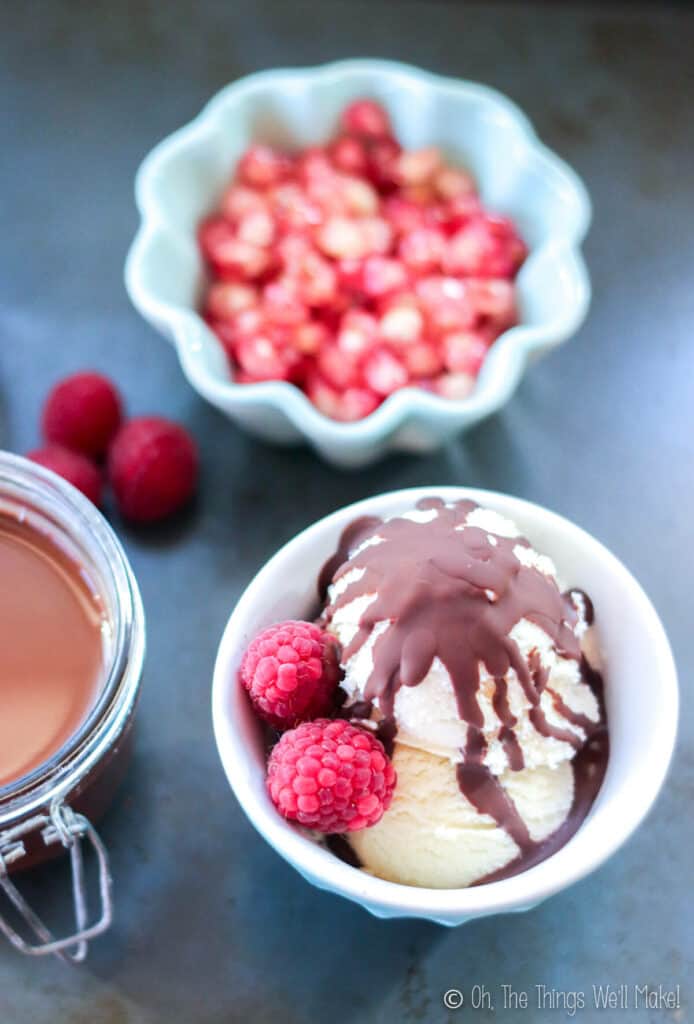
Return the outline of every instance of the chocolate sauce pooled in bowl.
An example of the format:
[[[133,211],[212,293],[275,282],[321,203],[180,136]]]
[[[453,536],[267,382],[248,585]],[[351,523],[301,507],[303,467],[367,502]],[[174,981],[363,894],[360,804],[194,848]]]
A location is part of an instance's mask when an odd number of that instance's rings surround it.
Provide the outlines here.
[[[521,564],[513,549],[531,544],[522,537],[505,538],[474,526],[462,527],[477,504],[466,500],[449,505],[434,497],[418,502],[418,510],[436,510],[436,517],[422,522],[400,517],[385,520],[365,516],[346,527],[337,550],[320,574],[319,591],[324,602],[329,585],[358,569],[361,575],[330,601],[322,617],[326,625],[337,611],[363,595],[376,595],[360,617],[356,634],[343,651],[344,664],[363,647],[378,622],[390,621],[389,628],[376,639],[373,648],[373,666],[358,707],[345,708],[343,713],[367,717],[375,700],[383,717],[378,729],[391,748],[397,730],[394,715],[395,696],[401,686],[416,686],[424,680],[437,657],[450,675],[460,718],[468,725],[463,761],[455,767],[461,791],[479,813],[489,815],[514,841],[521,851],[514,861],[480,881],[487,882],[516,874],[551,855],[572,836],[585,818],[603,780],[609,751],[600,675],[589,667],[574,631],[578,619],[576,604],[583,604],[585,621],[592,622],[592,603],[581,591],[561,593],[553,580],[534,567]],[[534,843],[523,820],[499,780],[485,764],[484,717],[479,703],[480,663],[495,680],[493,706],[501,724],[499,736],[512,771],[524,769],[523,754],[514,730],[517,721],[508,702],[506,674],[513,669],[530,706],[529,719],[540,735],[571,744],[577,752],[573,760],[575,796],[567,821],[546,840]],[[574,732],[549,722],[540,704],[549,677],[536,650],[526,659],[509,633],[522,618],[536,624],[550,638],[558,654],[579,663],[583,680],[597,696],[601,713],[599,724],[570,708],[552,691],[552,704],[565,720],[584,730],[587,738],[584,742]],[[378,544],[363,544],[374,536],[381,538]]]

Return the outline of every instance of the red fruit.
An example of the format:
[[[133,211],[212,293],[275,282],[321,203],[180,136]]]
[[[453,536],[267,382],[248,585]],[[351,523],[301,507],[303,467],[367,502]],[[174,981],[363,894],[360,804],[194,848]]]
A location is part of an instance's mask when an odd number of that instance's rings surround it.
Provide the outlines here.
[[[191,497],[196,487],[198,471],[198,454],[193,438],[180,425],[160,417],[138,417],[130,420],[120,429],[110,448],[108,462],[109,478],[122,515],[135,522],[150,522],[165,518],[180,509]]]
[[[249,147],[239,161],[237,171],[239,179],[248,186],[264,189],[277,184],[289,176],[292,169],[292,162],[288,155],[266,145],[256,144]]]
[[[280,339],[276,333],[269,330],[263,333],[240,337],[235,350],[235,356],[242,370],[256,381],[289,380],[298,361],[297,353]]]
[[[275,238],[276,228],[273,218],[267,209],[260,208],[248,212],[242,215],[238,222],[237,229],[238,238],[243,242],[261,248],[271,245]]]
[[[443,165],[436,173],[434,177],[434,186],[441,199],[448,201],[476,194],[475,182],[471,175],[464,170]]]
[[[431,329],[435,332],[443,332],[466,329],[473,325],[476,317],[466,284],[455,277],[433,276],[421,279],[416,283],[415,290]]]
[[[53,387],[45,402],[42,415],[42,431],[47,441],[95,457],[104,455],[120,424],[121,418],[121,402],[119,394],[114,385],[106,377],[94,372],[80,372],[64,379]]]
[[[380,298],[407,287],[408,283],[408,276],[406,270],[399,261],[379,256],[371,256],[364,261],[362,280],[362,287],[365,294],[370,298]]]
[[[397,161],[402,149],[393,138],[383,138],[375,141],[369,148],[369,160],[368,175],[376,187],[383,192],[389,192],[398,184]]]
[[[342,316],[336,339],[337,347],[344,353],[348,355],[361,355],[370,349],[375,344],[378,333],[378,322],[373,315],[356,309],[350,309]]]
[[[436,147],[430,147],[417,150],[405,150],[401,153],[396,162],[396,174],[399,183],[404,186],[418,186],[430,182],[442,166],[441,152]]]
[[[392,129],[387,112],[380,104],[373,100],[363,97],[352,102],[344,109],[340,118],[340,127],[347,134],[369,139],[378,139],[391,137]]]
[[[94,505],[99,506],[101,502],[102,482],[102,476],[97,466],[88,458],[84,455],[59,445],[55,444],[28,452],[27,458],[59,475],[84,494]]]
[[[364,381],[373,392],[384,397],[389,395],[398,389],[407,385],[409,381],[408,373],[404,363],[386,348],[379,348],[366,358],[363,369]]]
[[[380,318],[379,331],[381,338],[398,347],[409,345],[418,341],[423,331],[424,321],[422,314],[417,305],[403,296],[401,301],[395,300],[387,306]]]
[[[368,169],[368,156],[366,146],[361,139],[344,135],[336,139],[329,148],[329,155],[334,165],[340,170],[349,174],[365,176]]]
[[[301,722],[328,714],[332,708],[339,679],[339,667],[334,639],[313,623],[292,620],[271,626],[259,634],[250,644],[243,658],[239,672],[240,681],[249,694],[256,713],[278,730],[293,728]]]
[[[432,389],[441,396],[450,400],[461,400],[466,398],[473,392],[475,385],[475,378],[468,374],[464,373],[450,373],[448,374],[443,374],[434,380]]]
[[[207,293],[205,307],[206,315],[212,320],[232,320],[237,314],[246,309],[253,308],[258,303],[258,292],[256,288],[250,285],[239,282],[230,282],[218,281],[212,283]]]
[[[488,343],[486,339],[475,331],[461,331],[445,335],[443,339],[443,353],[446,369],[456,373],[464,373],[476,378],[488,350]]]
[[[499,278],[510,278],[514,276],[527,255],[527,249],[509,220],[482,214],[473,218],[450,239],[443,263],[446,273],[471,276]]]
[[[267,786],[271,798],[281,815],[306,827],[326,834],[353,831],[375,825],[390,805],[396,782],[395,770],[380,741],[367,731],[344,720],[319,719],[305,723],[285,733],[271,752],[268,764]]]
[[[314,355],[318,353],[323,345],[327,343],[330,337],[330,333],[326,325],[318,321],[308,321],[297,325],[293,331],[291,338],[293,347],[300,353],[304,355]]]
[[[231,224],[226,219],[219,217],[210,217],[199,226],[198,237],[200,246],[204,256],[219,276],[239,280],[247,280],[259,277],[268,270],[271,264],[271,257],[267,249],[250,243],[239,238]]]
[[[361,384],[358,358],[355,354],[346,352],[333,343],[327,343],[317,355],[316,365],[325,380],[339,391]]]
[[[409,375],[413,378],[431,378],[440,373],[444,367],[442,355],[438,346],[428,342],[417,342],[402,349],[401,356]]]
[[[288,274],[283,277],[279,277],[265,286],[263,290],[263,307],[265,315],[270,322],[276,324],[294,326],[308,320],[308,309],[301,301],[296,283]]]
[[[263,194],[255,189],[234,183],[227,189],[222,198],[221,210],[225,217],[236,223],[240,218],[249,213],[267,209],[267,204]]]
[[[425,227],[420,227],[405,235],[401,240],[398,247],[398,256],[406,268],[415,274],[429,274],[440,269],[440,264],[446,250],[446,240],[443,232],[437,229]]]

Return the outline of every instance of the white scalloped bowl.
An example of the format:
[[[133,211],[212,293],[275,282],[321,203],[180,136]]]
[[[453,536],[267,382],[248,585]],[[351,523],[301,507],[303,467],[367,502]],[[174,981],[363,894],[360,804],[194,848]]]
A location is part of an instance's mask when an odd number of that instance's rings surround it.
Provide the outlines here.
[[[218,650],[212,691],[212,711],[217,747],[227,779],[246,815],[263,838],[311,884],[356,902],[379,918],[418,917],[453,927],[490,914],[527,910],[594,871],[624,844],[648,813],[665,779],[675,743],[678,713],[677,674],[666,634],[655,609],[635,579],[610,551],[578,526],[540,506],[501,493],[457,487],[427,487],[382,494],[341,509],[311,525],[281,548],[262,568],[240,598],[229,619]],[[343,529],[361,515],[391,516],[412,507],[419,499],[434,495],[449,501],[471,499],[512,519],[538,549],[552,558],[565,582],[584,589],[592,596],[604,673],[610,749],[606,778],[587,817],[573,837],[550,858],[511,878],[465,889],[427,889],[388,882],[346,864],[278,814],[266,791],[266,752],[262,730],[238,678],[239,664],[250,639],[273,622],[315,615],[317,600],[316,580],[325,561],[334,553]]]
[[[584,320],[590,300],[590,286],[580,247],[590,221],[590,201],[577,174],[540,142],[526,116],[507,98],[486,86],[445,78],[398,63],[376,60],[351,60],[315,68],[266,71],[243,78],[221,90],[194,120],[161,142],[145,159],[136,176],[136,198],[142,221],[126,261],[125,280],[130,298],[143,317],[175,344],[185,376],[199,393],[248,431],[274,443],[309,442],[325,459],[345,468],[368,464],[390,450],[428,452],[500,408],[510,398],[529,362],[567,340]],[[414,387],[393,393],[372,415],[353,423],[338,423],[321,414],[298,388],[283,381],[236,385],[219,342],[197,312],[207,279],[196,241],[196,224],[216,207],[241,152],[254,140],[305,146],[325,141],[334,131],[339,112],[350,99],[369,94],[386,105],[398,137],[406,147],[440,145],[451,161],[467,166],[477,178],[484,204],[513,218],[531,251],[517,279],[521,323],[505,332],[491,347],[473,393],[465,400],[448,400]]]

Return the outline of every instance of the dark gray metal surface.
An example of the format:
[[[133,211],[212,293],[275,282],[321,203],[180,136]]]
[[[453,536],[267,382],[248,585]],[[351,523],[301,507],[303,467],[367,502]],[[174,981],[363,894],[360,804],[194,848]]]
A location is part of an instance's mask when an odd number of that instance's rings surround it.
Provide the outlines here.
[[[21,452],[36,443],[40,399],[57,376],[87,365],[103,369],[120,382],[132,412],[158,412],[180,418],[196,432],[204,460],[199,507],[181,523],[146,535],[128,530],[114,517],[142,587],[149,625],[149,652],[134,763],[117,806],[103,823],[116,883],[117,921],[81,969],[27,960],[0,947],[0,1022],[6,1024],[264,1021],[423,1021],[492,1019],[486,1011],[447,1013],[441,1001],[445,989],[484,985],[493,992],[497,1017],[508,1023],[567,1019],[560,1009],[536,1010],[536,983],[587,994],[582,1021],[685,1021],[694,999],[691,919],[684,913],[692,875],[691,645],[692,505],[694,494],[692,238],[694,121],[691,116],[694,18],[682,8],[393,2],[7,4],[0,36],[0,95],[4,109],[0,201],[0,446]],[[324,513],[377,491],[427,483],[466,483],[508,491],[555,508],[597,535],[637,574],[663,615],[678,659],[684,699],[678,758],[655,812],[624,850],[593,876],[529,914],[485,920],[451,932],[423,922],[377,922],[357,907],[312,889],[254,833],[228,790],[214,748],[208,707],[215,648],[231,607],[256,570],[281,542]],[[581,172],[595,201],[595,222],[586,247],[595,293],[589,321],[575,340],[531,371],[508,408],[463,439],[428,459],[395,457],[365,472],[340,475],[305,450],[273,450],[245,437],[190,392],[170,347],[131,310],[121,282],[122,262],[136,225],[131,183],[138,163],[153,143],[193,115],[213,91],[237,76],[262,67],[366,54],[393,57],[498,86],[527,110],[542,136]],[[593,983],[682,985],[680,1011],[599,1011],[592,1006]],[[53,868],[27,884],[53,914],[66,911],[61,872]],[[529,991],[531,1010],[503,1010],[502,984]]]

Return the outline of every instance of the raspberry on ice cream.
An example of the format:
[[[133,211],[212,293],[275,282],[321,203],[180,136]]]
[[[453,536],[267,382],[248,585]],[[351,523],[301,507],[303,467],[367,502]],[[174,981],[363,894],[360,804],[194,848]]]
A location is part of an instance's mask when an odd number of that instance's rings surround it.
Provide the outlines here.
[[[66,378],[56,384],[47,397],[43,410],[42,421],[43,435],[49,443],[61,445],[89,456],[100,457],[105,454],[109,444],[118,429],[121,419],[121,402],[119,394],[112,382],[102,375],[94,372],[80,372]]]
[[[250,644],[241,663],[239,678],[249,694],[257,714],[275,728],[281,731],[292,728],[303,721],[329,714],[333,706],[339,677],[335,639],[312,623],[300,621],[288,621],[271,626],[259,634]]]
[[[102,475],[98,467],[86,456],[59,445],[55,444],[31,451],[27,454],[27,458],[62,477],[79,490],[96,506],[100,506],[102,489]]]
[[[326,834],[350,832],[375,825],[390,805],[396,781],[395,770],[380,741],[368,732],[343,720],[316,719],[284,733],[269,758],[267,785],[271,799],[282,815],[306,827]]]
[[[163,418],[151,416],[130,419],[118,432],[109,450],[108,475],[122,515],[134,522],[146,523],[162,519],[176,512],[191,498],[196,486],[198,471],[198,458],[196,446],[190,435],[179,425]]]

